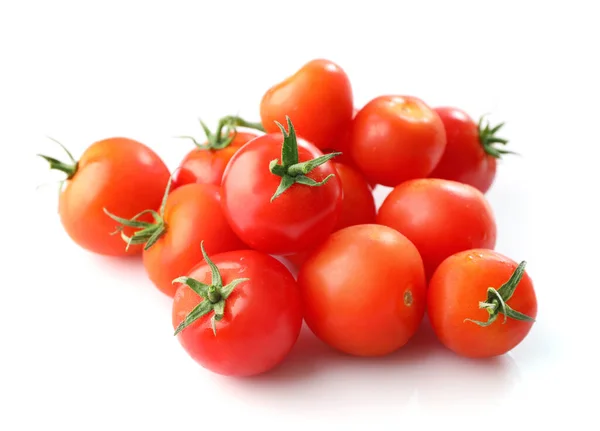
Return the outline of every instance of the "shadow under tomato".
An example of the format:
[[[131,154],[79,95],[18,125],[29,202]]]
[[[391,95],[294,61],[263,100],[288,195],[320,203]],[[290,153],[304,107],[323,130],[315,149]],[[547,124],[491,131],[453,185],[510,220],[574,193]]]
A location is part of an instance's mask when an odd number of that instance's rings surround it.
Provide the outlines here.
[[[437,341],[432,333],[426,330],[419,330],[407,344],[397,351],[384,357],[366,358],[347,355],[329,347],[313,335],[305,326],[294,348],[284,362],[270,372],[247,379],[223,379],[219,384],[234,396],[243,398],[266,408],[275,405],[282,409],[296,409],[326,410],[343,404],[345,409],[353,409],[369,405],[370,409],[382,409],[397,408],[407,404],[415,394],[420,373],[416,372],[422,365],[424,360],[432,351]]]

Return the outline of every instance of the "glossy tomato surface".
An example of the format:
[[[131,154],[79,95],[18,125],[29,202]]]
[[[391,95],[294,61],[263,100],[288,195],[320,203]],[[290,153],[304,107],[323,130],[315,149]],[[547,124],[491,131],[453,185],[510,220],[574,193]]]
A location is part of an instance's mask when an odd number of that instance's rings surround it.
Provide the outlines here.
[[[302,306],[296,281],[286,267],[273,257],[256,251],[248,250],[224,253],[212,256],[211,259],[219,269],[225,285],[236,279],[243,278],[250,279],[238,284],[227,299],[222,320],[216,322],[216,335],[213,331],[210,314],[203,316],[178,334],[179,341],[190,356],[203,367],[218,374],[241,377],[261,374],[274,368],[284,360],[296,342],[302,326]],[[186,285],[181,285],[174,298],[172,313],[173,328],[177,328],[185,318],[203,299]],[[211,272],[207,263],[201,263],[189,272],[190,277],[207,284],[211,284]]]
[[[210,255],[228,251],[241,250],[247,248],[233,232],[227,222],[220,205],[219,187],[209,184],[187,184],[171,192],[167,199],[164,214],[164,221],[166,225],[166,231],[154,244],[143,253],[143,261],[148,276],[158,289],[169,296],[173,296],[178,286],[172,283],[175,278],[186,275],[191,268],[204,260],[200,245],[203,241],[206,252]]]
[[[255,133],[245,132],[237,132],[234,138],[230,144],[224,148],[220,149],[210,149],[196,148],[190,151],[182,161],[178,169],[174,174],[172,190],[186,184],[197,183],[212,184],[217,186],[221,186],[222,177],[227,164],[231,158],[239,148],[259,135]]]
[[[443,155],[436,167],[429,176],[433,178],[441,178],[466,183],[479,189],[482,193],[486,193],[493,183],[496,174],[497,164],[496,158],[486,152],[480,138],[478,125],[465,111],[452,107],[440,107],[435,109],[444,124],[447,140],[447,144]]]
[[[442,260],[457,252],[474,248],[487,248],[491,249],[495,247],[497,231],[495,219],[491,207],[482,193],[474,187],[453,181],[437,179],[419,179],[405,182],[393,189],[380,206],[377,217],[377,223],[391,227],[399,231],[415,244],[423,259],[428,280]]]
[[[446,143],[445,130],[439,115],[421,100],[413,96],[384,95],[375,98],[365,105],[357,114],[352,123],[350,150],[354,162],[370,183],[375,183],[390,187],[394,187],[407,180],[426,177],[430,174],[442,157]]]
[[[474,249],[460,252],[449,257],[439,266],[430,282],[428,292],[428,315],[433,329],[440,341],[449,349],[462,356],[477,358],[497,356],[508,352],[521,343],[531,330],[533,322],[516,320],[509,317],[505,322],[502,314],[489,326],[483,327],[464,319],[471,319],[484,322],[488,320],[489,312],[479,307],[479,303],[486,300],[488,287],[499,288],[508,281],[518,265],[515,261],[495,251],[486,249]],[[535,319],[537,315],[537,300],[532,281],[526,270],[512,297],[505,303],[512,308]]]
[[[334,163],[335,167],[341,181],[343,193],[342,202],[342,208],[334,230],[335,231],[351,226],[361,224],[373,224],[376,220],[376,205],[372,189],[357,169],[345,164],[339,163]],[[310,254],[312,250],[306,251],[286,256],[286,259],[298,269]]]
[[[336,142],[340,140],[349,128],[353,113],[353,97],[351,84],[347,75],[340,66],[326,59],[315,59],[305,64],[292,75],[268,89],[261,100],[260,109],[261,120],[266,132],[275,133],[279,131],[275,121],[285,124],[288,115],[294,124],[298,135],[321,149],[330,148],[332,142]]]
[[[386,226],[366,224],[348,227],[334,233],[310,255],[300,270],[298,280],[303,300],[306,323],[316,336],[332,347],[348,354],[359,356],[379,356],[388,354],[404,346],[416,332],[424,315],[426,289],[423,263],[415,246],[400,233]]]
[[[333,163],[329,161],[310,172],[307,176],[318,182],[333,174],[331,178],[323,185],[314,187],[296,183],[273,201],[270,200],[280,185],[281,177],[271,173],[269,167],[272,160],[281,158],[281,152],[283,137],[281,133],[274,133],[261,136],[253,140],[239,150],[232,158],[224,174],[221,193],[224,212],[233,230],[249,247],[269,254],[286,255],[308,250],[318,244],[332,232],[337,222],[342,205],[342,187]],[[310,160],[323,155],[318,149],[306,141],[298,139],[299,162]]]
[[[139,254],[142,250],[141,245],[133,245],[127,250],[120,235],[111,235],[117,227],[115,222],[104,212],[104,208],[112,213],[125,218],[130,218],[147,209],[157,209],[160,205],[170,174],[168,168],[157,154],[147,146],[132,139],[117,137],[95,142],[84,152],[78,162],[77,170],[73,177],[67,181],[59,200],[59,208],[60,218],[66,232],[75,243],[89,251],[104,255],[117,256]],[[133,232],[129,227],[123,231],[129,235]],[[149,217],[143,217],[139,220],[151,221]]]

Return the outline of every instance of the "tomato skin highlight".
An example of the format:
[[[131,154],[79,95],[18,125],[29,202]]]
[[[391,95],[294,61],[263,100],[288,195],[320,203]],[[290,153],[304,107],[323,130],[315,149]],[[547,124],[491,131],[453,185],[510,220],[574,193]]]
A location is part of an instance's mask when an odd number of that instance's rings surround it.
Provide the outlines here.
[[[173,190],[185,184],[199,183],[210,184],[220,186],[225,169],[232,156],[244,145],[249,141],[257,137],[259,134],[247,132],[237,132],[233,140],[227,147],[220,149],[206,149],[196,148],[190,151],[184,158],[174,175],[172,188]]]
[[[523,341],[533,327],[533,322],[516,320],[509,318],[504,322],[502,313],[490,326],[482,327],[463,319],[486,321],[488,317],[488,311],[479,308],[478,303],[486,299],[488,287],[498,288],[508,280],[518,265],[515,261],[495,251],[486,249],[474,249],[460,252],[449,257],[441,263],[429,283],[427,312],[433,329],[441,343],[449,349],[462,356],[473,358],[493,357],[507,353]],[[512,297],[506,302],[510,307],[535,319],[537,315],[537,300],[532,281],[529,275],[525,272]]]
[[[483,193],[487,192],[495,180],[497,165],[496,158],[486,153],[481,142],[477,123],[465,112],[457,108],[451,107],[438,107],[434,109],[438,114],[444,124],[447,140],[446,148],[440,161],[429,177],[446,179],[461,182],[475,187]]]
[[[310,172],[307,176],[317,181],[321,181],[331,174],[335,175],[322,186],[312,187],[296,183],[271,203],[271,198],[278,188],[281,178],[271,173],[268,166],[272,160],[280,158],[283,138],[282,133],[274,133],[261,136],[253,140],[240,149],[232,158],[224,174],[221,190],[221,200],[228,222],[238,237],[251,248],[273,255],[287,255],[307,250],[315,246],[331,233],[337,221],[342,205],[342,187],[333,163],[329,161]],[[299,161],[303,162],[324,155],[315,146],[298,138]]]
[[[233,232],[227,222],[220,205],[219,187],[209,184],[186,184],[171,192],[167,199],[163,218],[166,225],[166,232],[148,249],[143,251],[143,264],[150,279],[158,289],[167,295],[173,297],[178,287],[172,283],[174,279],[185,274],[203,259],[200,244],[204,242],[207,253],[212,254],[245,249],[245,245]]]
[[[59,211],[61,223],[71,239],[82,248],[98,254],[110,256],[140,255],[142,249],[140,245],[135,245],[126,250],[124,243],[119,235],[110,235],[115,231],[116,223],[104,213],[103,208],[130,218],[146,209],[159,207],[164,193],[164,187],[170,176],[167,166],[155,152],[144,144],[129,138],[116,137],[98,141],[90,145],[79,159],[76,173],[66,184],[60,195],[59,202]],[[151,221],[148,217],[143,217],[139,220]],[[125,233],[130,234],[133,230],[126,228]]]
[[[474,187],[453,181],[438,179],[418,179],[405,182],[393,189],[380,206],[377,216],[377,223],[391,227],[399,231],[412,241],[418,249],[423,259],[428,280],[437,267],[445,258],[459,251],[477,248],[493,249],[496,243],[497,229],[493,212],[484,195]]]
[[[281,363],[292,349],[300,333],[302,322],[302,306],[296,281],[284,265],[271,256],[252,250],[244,250],[218,254],[211,257],[221,272],[224,284],[238,278],[249,278],[249,280],[238,285],[227,300],[223,319],[216,323],[216,336],[212,329],[209,314],[202,317],[177,335],[179,341],[188,354],[201,366],[215,373],[228,376],[244,377],[260,374],[272,369]],[[172,324],[175,329],[196,305],[202,301],[201,297],[185,285],[181,285],[175,294],[172,311]],[[204,261],[189,271],[189,276],[201,282],[211,284],[211,274],[209,266]]]
[[[400,233],[386,226],[368,224],[351,226],[334,233],[310,255],[300,270],[298,280],[303,301],[305,321],[314,334],[331,347],[348,354],[358,356],[382,356],[397,350],[406,344],[416,332],[424,315],[426,292],[425,278],[422,260],[415,246]]]
[[[263,127],[267,133],[276,133],[280,131],[274,122],[285,124],[286,116],[290,117],[299,136],[310,142],[321,149],[329,148],[332,142],[337,142],[349,127],[353,116],[353,95],[350,81],[344,70],[338,65],[326,59],[315,59],[305,64],[292,75],[268,89],[261,100],[260,107],[260,114]]]
[[[352,124],[350,151],[355,164],[362,172],[369,182],[391,187],[398,185],[407,180],[428,177],[442,157],[446,144],[446,138],[443,124],[438,114],[421,100],[413,96],[383,95],[372,99],[358,112]]]

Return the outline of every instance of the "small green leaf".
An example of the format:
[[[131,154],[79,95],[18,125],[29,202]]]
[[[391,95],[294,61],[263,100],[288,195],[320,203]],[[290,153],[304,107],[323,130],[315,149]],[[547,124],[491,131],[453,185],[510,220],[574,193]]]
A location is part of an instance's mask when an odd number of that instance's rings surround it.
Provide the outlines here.
[[[510,318],[517,320],[524,321],[528,321],[535,322],[535,319],[531,317],[517,311],[506,305],[505,315]]]
[[[212,286],[219,288],[223,286],[220,272],[218,268],[210,258],[207,254],[204,247],[204,240],[201,243],[201,248],[204,259],[209,266],[211,270],[212,280]]]
[[[476,324],[481,327],[486,327],[491,325],[497,318],[498,314],[492,314],[494,315],[490,315],[488,321],[484,322],[478,321],[471,319],[467,318],[462,322],[471,322]]]
[[[249,281],[249,278],[238,278],[240,279],[235,279],[221,289],[221,294],[223,299],[227,299],[235,288],[240,284],[246,281]]]
[[[289,167],[288,172],[291,176],[302,174],[306,175],[312,171],[316,168],[326,163],[335,157],[341,155],[341,152],[334,152],[318,157],[314,159],[299,163]]]
[[[278,176],[282,177],[286,175],[287,173],[287,169],[281,165],[279,163],[279,159],[275,159],[270,162],[269,166],[270,172]]]
[[[193,278],[185,276],[176,278],[172,282],[173,284],[178,283],[184,284],[191,288],[194,292],[204,299],[207,299],[209,286]]]
[[[524,274],[526,265],[526,261],[522,261],[517,267],[512,274],[508,281],[503,284],[498,290],[499,295],[501,296],[504,302],[508,302],[513,295],[516,289]]]
[[[270,200],[272,202],[288,189],[295,183],[295,179],[287,174],[282,177],[279,185],[278,188]]]
[[[321,181],[318,182],[311,178],[306,176],[302,175],[295,177],[295,182],[299,183],[300,184],[313,187],[320,186],[321,186],[328,182],[334,175],[335,174],[330,174],[325,178]]]
[[[282,145],[281,160],[282,165],[286,168],[290,166],[298,163],[299,159],[297,141],[295,130],[292,123],[290,118],[286,116],[289,132],[286,132],[285,127],[278,122],[276,124],[281,131],[284,138]]]
[[[206,315],[211,312],[213,308],[213,304],[206,300],[203,300],[194,308],[178,326],[174,334],[175,335],[179,334],[185,328],[192,324],[200,318]]]

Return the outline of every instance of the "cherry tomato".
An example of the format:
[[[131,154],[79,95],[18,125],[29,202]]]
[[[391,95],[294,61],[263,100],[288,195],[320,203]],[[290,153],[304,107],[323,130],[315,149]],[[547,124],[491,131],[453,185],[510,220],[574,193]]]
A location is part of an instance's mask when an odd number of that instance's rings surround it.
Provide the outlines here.
[[[429,176],[433,178],[441,178],[466,183],[479,189],[482,193],[486,193],[491,186],[496,175],[497,161],[502,155],[512,152],[493,145],[499,144],[505,145],[508,141],[495,135],[504,124],[492,127],[488,124],[484,127],[481,120],[478,125],[466,112],[454,107],[440,107],[435,109],[444,124],[447,140],[446,148],[440,161]]]
[[[201,145],[195,138],[188,136],[182,136],[193,141],[196,147],[185,156],[174,175],[172,188],[173,190],[185,184],[198,183],[221,185],[222,177],[227,164],[235,152],[249,141],[257,137],[259,133],[248,131],[244,132],[238,131],[236,127],[239,126],[261,130],[263,125],[248,122],[239,117],[231,116],[220,118],[216,133],[212,133],[202,121],[200,122],[208,140]]]
[[[219,187],[209,184],[186,184],[169,193],[169,184],[165,193],[167,197],[159,212],[153,212],[154,222],[141,227],[129,237],[124,236],[125,242],[135,244],[145,244],[143,255],[144,266],[150,279],[161,292],[173,297],[178,286],[173,285],[172,280],[181,275],[200,262],[203,257],[199,244],[203,241],[209,254],[245,249],[246,247],[231,229],[223,214],[220,204]],[[112,216],[124,226],[136,226],[136,221],[122,219]]]
[[[391,228],[379,225],[363,224],[345,228],[334,233],[310,255],[300,270],[298,280],[303,301],[305,321],[314,334],[327,344],[345,353],[358,356],[379,356],[388,354],[404,346],[416,332],[424,315],[426,294],[425,276],[422,260],[415,246],[403,235]]]
[[[419,179],[405,182],[393,189],[385,199],[379,209],[377,223],[389,226],[401,232],[415,244],[423,259],[428,280],[442,260],[457,252],[474,248],[484,248],[493,249],[496,241],[496,224],[492,209],[482,193],[474,187],[453,181],[437,179]]]
[[[222,203],[226,217],[233,230],[249,247],[269,254],[282,255],[300,252],[314,247],[332,232],[342,207],[342,187],[330,155],[325,156],[313,145],[303,140],[297,141],[293,125],[288,119],[289,133],[282,127],[282,133],[269,133],[254,139],[239,150],[232,158],[225,171],[221,191]]]
[[[305,64],[292,75],[268,89],[261,100],[260,111],[263,126],[267,133],[277,133],[278,129],[275,122],[284,123],[289,115],[294,124],[298,135],[321,149],[330,147],[331,143],[339,140],[346,132],[350,125],[353,114],[353,96],[350,80],[341,67],[330,61],[323,59],[315,59]]]
[[[367,184],[364,178],[356,169],[341,163],[334,163],[337,172],[341,182],[342,188],[342,206],[339,218],[334,229],[336,231],[352,225],[365,224],[373,224],[376,220],[376,206],[374,197],[369,184]],[[304,261],[309,255],[311,251],[306,251],[286,257],[295,267],[300,267]]]
[[[525,270],[525,261],[518,264],[511,259],[495,251],[486,249],[475,249],[459,252],[449,257],[441,263],[430,282],[428,292],[428,315],[433,329],[440,341],[449,349],[462,356],[477,358],[497,356],[508,352],[521,343],[530,331],[537,315],[537,300],[532,282]]]
[[[50,167],[66,173],[67,177],[59,199],[59,210],[61,222],[66,232],[73,241],[81,247],[95,253],[110,256],[117,256],[138,254],[142,251],[141,246],[137,245],[125,250],[122,239],[115,235],[111,235],[114,231],[114,222],[103,212],[104,208],[129,218],[146,209],[159,207],[170,174],[168,168],[157,154],[147,146],[132,139],[117,137],[97,141],[89,146],[78,161],[63,147],[70,159],[70,163],[64,163],[47,156],[41,156],[50,163]],[[124,232],[131,233],[129,228]]]
[[[190,151],[181,162],[180,169],[175,173],[173,189],[175,189],[185,184],[196,183],[203,183],[217,185],[221,185],[222,176],[227,164],[231,158],[244,144],[258,136],[254,133],[238,132],[235,136],[230,144],[221,149],[212,149],[196,148]]]
[[[286,267],[273,257],[253,250],[246,250],[217,254],[196,266],[183,278],[177,280],[182,283],[174,298],[172,312],[172,322],[181,345],[194,360],[203,367],[215,373],[239,377],[256,375],[271,370],[282,362],[295,344],[302,326],[302,305],[296,281]]]
[[[410,96],[383,95],[375,98],[366,104],[357,114],[352,124],[350,151],[355,164],[362,172],[369,182],[393,187],[407,180],[426,177],[430,174],[442,157],[446,143],[445,130],[439,115],[418,98]]]

